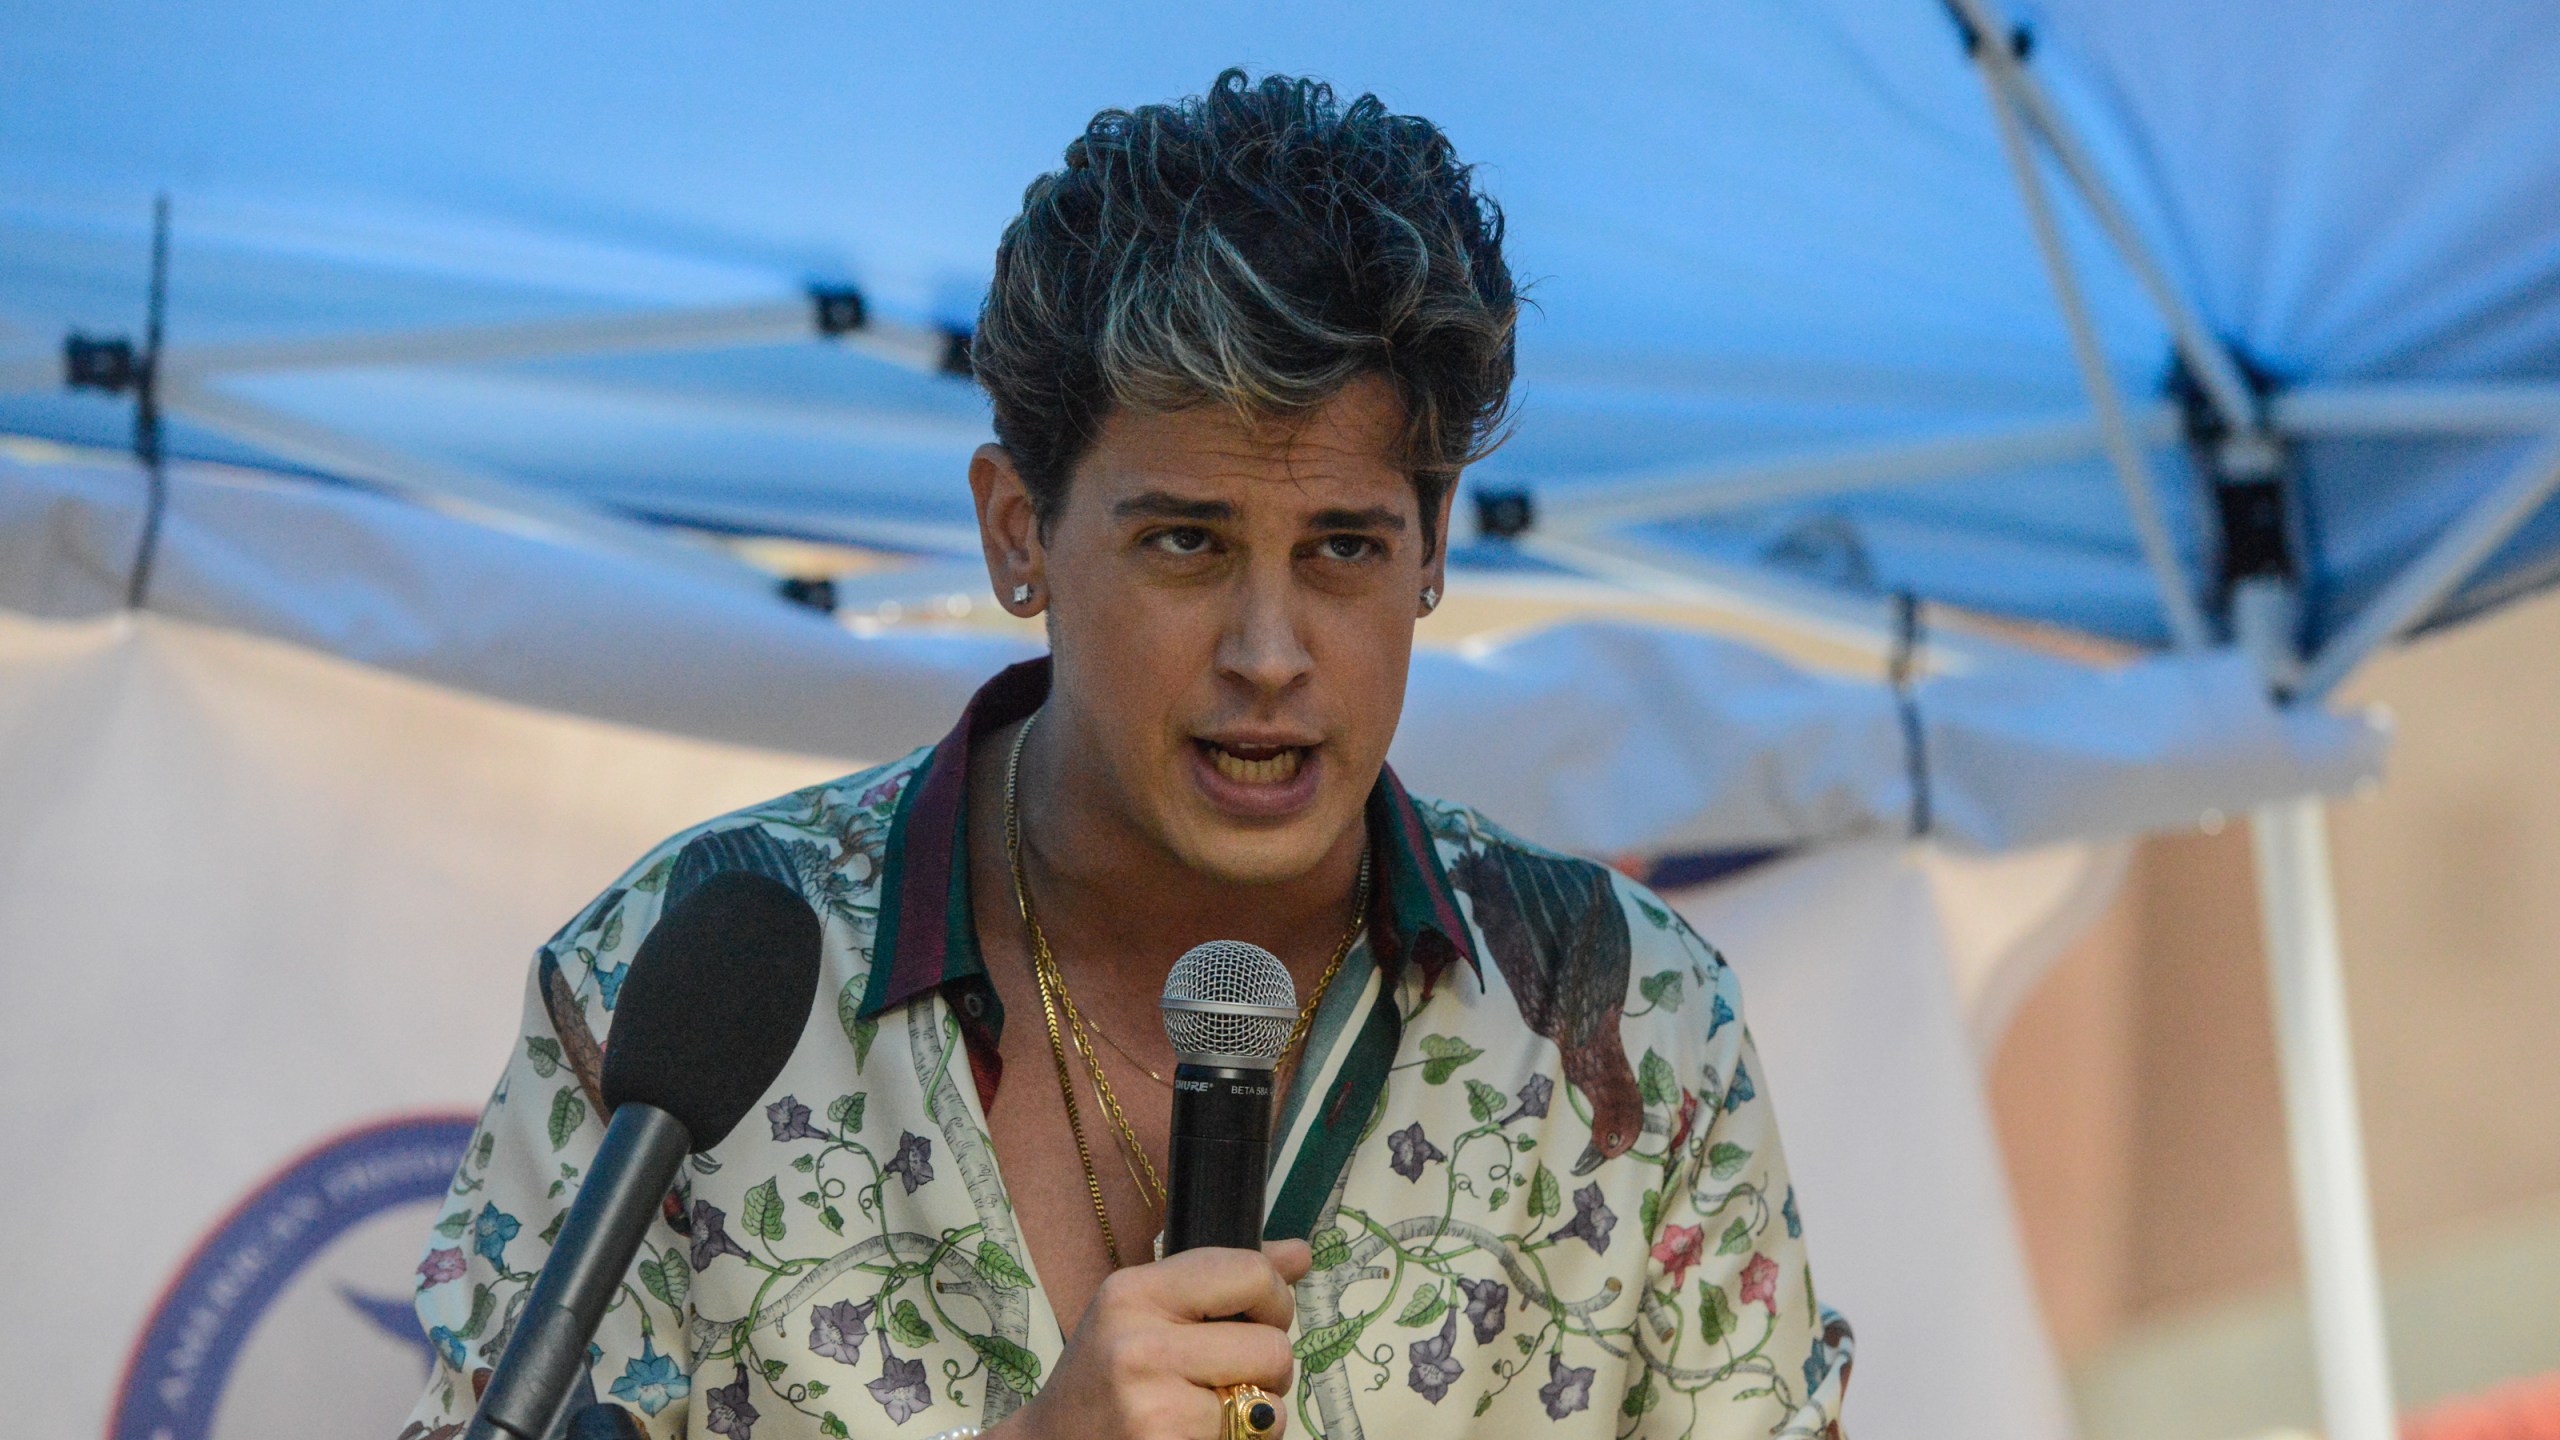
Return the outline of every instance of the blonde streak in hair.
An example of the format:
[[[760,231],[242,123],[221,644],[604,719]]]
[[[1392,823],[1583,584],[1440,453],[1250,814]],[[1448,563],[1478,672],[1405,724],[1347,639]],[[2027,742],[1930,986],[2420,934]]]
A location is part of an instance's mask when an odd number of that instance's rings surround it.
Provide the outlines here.
[[[1434,261],[1433,251],[1428,238],[1416,224],[1390,207],[1380,205],[1375,208],[1410,242],[1412,253],[1408,263],[1400,267],[1401,279],[1390,307],[1392,316],[1387,327],[1390,334],[1407,324],[1420,312],[1429,293],[1429,283]]]
[[[1222,233],[1213,229],[1206,232],[1214,254],[1234,278],[1245,286],[1253,297],[1300,337],[1334,346],[1359,347],[1376,345],[1378,337],[1328,324],[1305,310],[1271,285]]]

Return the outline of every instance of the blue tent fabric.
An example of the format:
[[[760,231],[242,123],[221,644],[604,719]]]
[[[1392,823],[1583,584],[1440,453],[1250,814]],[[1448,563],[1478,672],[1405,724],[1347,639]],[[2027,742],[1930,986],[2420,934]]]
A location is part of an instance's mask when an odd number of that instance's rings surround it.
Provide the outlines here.
[[[1564,503],[1630,476],[1854,443],[1950,435],[2085,410],[2064,331],[1958,30],[1931,0],[1745,0],[1600,8],[1134,5],[1107,17],[1037,6],[854,8],[772,3],[642,15],[606,5],[352,7],[274,0],[254,5],[21,7],[0,25],[0,355],[40,363],[68,332],[138,329],[151,195],[174,196],[173,346],[784,300],[814,282],[857,286],[876,313],[924,326],[965,327],[1018,194],[1096,108],[1194,92],[1228,63],[1313,72],[1444,123],[1511,214],[1513,263],[1532,282],[1518,438],[1474,477]],[[2442,9],[2375,0],[2306,7],[2051,0],[2022,12],[2031,61],[2211,326],[2281,381],[2560,379],[2560,20],[2525,0]],[[720,350],[230,377],[223,390],[354,436],[641,514],[817,535],[966,522],[959,462],[985,425],[969,386],[815,340]],[[2165,643],[2160,603],[2113,475],[2092,459],[1683,517],[1648,527],[1646,539],[1846,591],[1917,595],[2145,646]],[[2521,453],[2515,438],[2316,439],[2299,450],[2309,639],[2330,635]],[[2113,373],[2132,396],[2158,395],[2171,353],[2164,330],[2074,204],[2061,208]],[[0,429],[113,444],[130,425],[122,402],[41,384],[0,395]],[[2560,561],[2559,511],[2524,526],[2438,613],[2454,617],[2548,582]],[[2207,587],[2216,541],[2202,482],[2173,446],[2154,457],[2189,577]],[[181,421],[178,452],[237,459],[240,444]]]

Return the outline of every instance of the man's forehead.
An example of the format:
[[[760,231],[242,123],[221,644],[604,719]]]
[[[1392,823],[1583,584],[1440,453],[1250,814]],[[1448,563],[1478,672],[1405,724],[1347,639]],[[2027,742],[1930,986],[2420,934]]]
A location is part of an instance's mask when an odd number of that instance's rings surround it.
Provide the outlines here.
[[[1113,514],[1218,505],[1229,516],[1277,513],[1312,517],[1322,512],[1387,508],[1400,513],[1413,505],[1412,479],[1393,451],[1395,436],[1379,427],[1327,423],[1322,414],[1293,427],[1251,427],[1223,409],[1206,407],[1168,415],[1115,415],[1083,459],[1075,485]]]

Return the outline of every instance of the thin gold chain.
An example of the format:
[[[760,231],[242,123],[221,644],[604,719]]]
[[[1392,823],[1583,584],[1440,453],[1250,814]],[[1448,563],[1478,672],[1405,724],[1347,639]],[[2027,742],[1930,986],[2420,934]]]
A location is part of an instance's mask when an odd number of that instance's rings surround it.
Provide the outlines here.
[[[1090,1022],[1075,1004],[1031,904],[1020,840],[1018,789],[1021,755],[1037,715],[1036,710],[1017,730],[1008,755],[1005,795],[1005,827],[1009,866],[1018,909],[1024,921],[1034,976],[1042,1001],[1046,1034],[1070,1127],[1109,1261],[1115,1269],[1124,1264],[1084,1131],[1066,1054],[1066,1039],[1071,1036],[1102,1111],[1113,1130],[1143,1202],[1159,1217],[1167,1204],[1164,1184],[1114,1094],[1090,1037],[1097,1035],[1161,1084],[1163,1080]],[[1307,1002],[1303,1006],[1283,1046],[1284,1066],[1301,1042],[1365,924],[1370,882],[1369,855],[1364,845],[1359,868],[1352,919]]]
[[[1172,1081],[1133,1053],[1131,1049],[1088,1017],[1084,1017],[1084,1024],[1089,1031],[1100,1038],[1106,1045],[1157,1085],[1170,1089]]]

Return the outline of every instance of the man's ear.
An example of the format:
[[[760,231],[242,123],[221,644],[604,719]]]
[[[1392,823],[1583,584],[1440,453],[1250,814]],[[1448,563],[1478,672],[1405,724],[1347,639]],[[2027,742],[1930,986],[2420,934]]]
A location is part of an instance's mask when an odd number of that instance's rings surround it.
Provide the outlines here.
[[[1436,538],[1431,553],[1423,568],[1422,585],[1436,597],[1446,594],[1446,565],[1451,540],[1450,525],[1459,486],[1453,478],[1443,489],[1437,501],[1437,513],[1432,518],[1430,533]]]
[[[1001,445],[990,443],[979,446],[970,460],[969,477],[988,574],[999,603],[1010,613],[1025,619],[1040,613],[1049,601],[1045,581],[1045,556],[1032,497],[1010,453]]]

